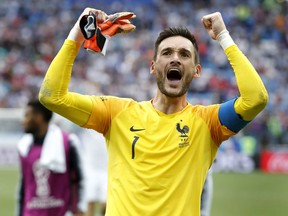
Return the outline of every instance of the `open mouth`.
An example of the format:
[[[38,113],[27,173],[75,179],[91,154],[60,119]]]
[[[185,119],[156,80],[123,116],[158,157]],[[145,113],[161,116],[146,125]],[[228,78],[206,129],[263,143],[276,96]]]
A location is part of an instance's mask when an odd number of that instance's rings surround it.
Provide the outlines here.
[[[181,80],[182,76],[182,75],[179,69],[173,68],[169,69],[169,70],[167,74],[167,79],[171,81],[176,81]]]

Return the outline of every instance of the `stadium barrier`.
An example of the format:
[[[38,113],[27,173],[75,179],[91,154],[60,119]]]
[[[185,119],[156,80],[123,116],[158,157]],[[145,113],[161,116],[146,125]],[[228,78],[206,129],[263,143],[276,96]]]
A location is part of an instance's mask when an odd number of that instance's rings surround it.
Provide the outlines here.
[[[260,159],[260,167],[262,171],[269,173],[288,173],[288,150],[279,149],[277,150],[266,150],[261,152]]]
[[[215,172],[236,172],[249,173],[253,171],[257,168],[255,159],[253,157],[255,153],[255,141],[251,140],[251,137],[238,137],[236,136],[223,143],[218,152],[216,161],[213,165]],[[19,162],[19,158],[17,152],[17,144],[21,137],[23,136],[22,121],[24,114],[24,109],[10,109],[0,108],[0,166],[18,166]],[[281,149],[267,150],[260,152],[260,171],[272,173],[288,173],[288,149],[285,150]],[[79,127],[60,116],[54,113],[53,122],[62,126],[61,127],[70,132],[78,133],[80,129]]]

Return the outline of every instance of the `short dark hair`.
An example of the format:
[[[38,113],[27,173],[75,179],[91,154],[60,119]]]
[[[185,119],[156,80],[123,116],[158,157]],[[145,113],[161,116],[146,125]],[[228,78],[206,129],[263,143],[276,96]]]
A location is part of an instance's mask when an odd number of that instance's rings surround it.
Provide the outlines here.
[[[31,106],[35,112],[42,114],[44,120],[48,123],[51,119],[53,115],[53,112],[51,111],[41,104],[39,100],[30,100],[27,105],[27,106]]]
[[[154,55],[153,59],[156,60],[157,54],[158,52],[158,48],[160,44],[164,39],[175,36],[181,36],[186,38],[191,41],[194,47],[195,61],[196,63],[200,63],[200,61],[198,49],[198,45],[194,35],[186,28],[184,27],[170,27],[166,29],[165,29],[161,32],[160,33],[156,41],[155,42],[154,51]]]

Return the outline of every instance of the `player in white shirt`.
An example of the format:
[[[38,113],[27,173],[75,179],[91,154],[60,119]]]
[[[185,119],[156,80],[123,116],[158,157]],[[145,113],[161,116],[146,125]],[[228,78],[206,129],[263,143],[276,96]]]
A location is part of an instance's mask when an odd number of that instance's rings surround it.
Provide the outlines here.
[[[86,176],[85,188],[85,197],[87,204],[87,216],[94,216],[96,211],[101,213],[104,216],[106,207],[107,181],[107,153],[105,140],[102,134],[98,133],[93,130],[86,129],[80,134],[80,138],[84,146],[83,152],[84,152],[83,158],[84,166],[84,171]]]

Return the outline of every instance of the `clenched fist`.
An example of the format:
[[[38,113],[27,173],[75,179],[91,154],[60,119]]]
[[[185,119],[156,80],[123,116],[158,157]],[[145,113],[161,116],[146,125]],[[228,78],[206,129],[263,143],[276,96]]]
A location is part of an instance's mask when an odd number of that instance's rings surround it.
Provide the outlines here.
[[[201,20],[205,28],[212,39],[216,40],[216,38],[221,31],[226,30],[226,28],[225,24],[223,20],[220,12],[216,12],[214,13],[203,16],[202,20]]]

